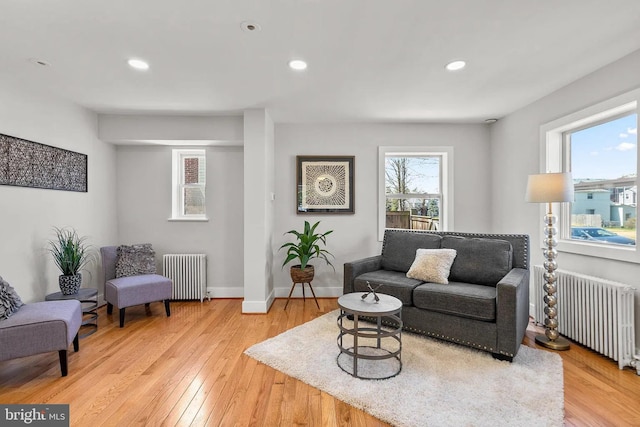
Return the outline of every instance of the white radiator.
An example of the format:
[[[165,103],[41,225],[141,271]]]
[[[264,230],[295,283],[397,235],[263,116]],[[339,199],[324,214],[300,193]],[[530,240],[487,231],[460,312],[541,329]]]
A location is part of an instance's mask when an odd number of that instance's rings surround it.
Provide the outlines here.
[[[617,361],[620,369],[626,366],[635,366],[634,356],[635,348],[634,315],[634,289],[629,285],[567,271],[557,270],[558,332],[563,335],[604,355]],[[542,325],[545,317],[544,310],[544,267],[534,266],[535,321]]]
[[[163,257],[163,275],[169,278],[173,281],[172,296],[172,300],[183,300],[198,299],[202,302],[206,293],[206,254],[165,254]]]

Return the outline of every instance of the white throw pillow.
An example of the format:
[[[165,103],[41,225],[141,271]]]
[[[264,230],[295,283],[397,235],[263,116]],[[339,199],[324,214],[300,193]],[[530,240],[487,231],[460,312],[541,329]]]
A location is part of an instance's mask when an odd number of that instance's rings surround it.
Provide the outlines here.
[[[457,253],[455,249],[417,249],[415,259],[406,275],[407,277],[421,280],[427,282],[443,284],[449,284],[448,279],[450,270]]]

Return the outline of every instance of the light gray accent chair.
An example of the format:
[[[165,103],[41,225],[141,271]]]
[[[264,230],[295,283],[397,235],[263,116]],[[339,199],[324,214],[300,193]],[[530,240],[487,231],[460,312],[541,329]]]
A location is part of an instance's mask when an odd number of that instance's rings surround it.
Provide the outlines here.
[[[344,264],[343,293],[367,291],[367,281],[373,286],[381,285],[378,292],[395,296],[403,302],[402,317],[406,330],[457,343],[489,352],[497,359],[512,361],[522,342],[529,320],[529,283],[530,269],[529,236],[522,234],[495,234],[387,229],[385,232],[381,255],[375,256]],[[457,254],[450,271],[449,284],[427,283],[417,279],[407,278],[406,274],[413,262],[418,248],[427,249],[451,248],[456,250]]]
[[[75,352],[79,351],[79,341],[78,332],[82,323],[82,310],[81,303],[76,300],[63,300],[61,301],[49,301],[24,304],[8,318],[0,321],[0,361],[29,356],[37,354],[58,351],[62,377],[67,376],[68,370],[68,360],[67,349],[72,342]]]
[[[104,277],[104,295],[107,302],[107,313],[111,314],[114,306],[118,307],[120,327],[124,327],[125,313],[125,308],[143,304],[148,307],[153,302],[164,302],[165,309],[167,317],[170,317],[170,301],[172,294],[172,282],[169,278],[156,274],[146,274],[116,278],[116,265],[118,257],[117,246],[108,246],[100,248]]]

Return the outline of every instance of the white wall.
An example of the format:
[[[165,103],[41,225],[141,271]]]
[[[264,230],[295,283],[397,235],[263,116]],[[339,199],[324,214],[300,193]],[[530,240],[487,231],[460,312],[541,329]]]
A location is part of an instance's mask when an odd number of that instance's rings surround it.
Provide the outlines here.
[[[633,89],[640,87],[640,50],[619,60],[502,119],[491,127],[491,136],[493,167],[494,172],[492,180],[493,230],[497,232],[520,232],[530,234],[532,239],[532,264],[542,264],[542,253],[539,249],[542,219],[538,205],[525,203],[524,197],[528,175],[540,172],[539,137],[541,125]],[[636,344],[640,344],[640,265],[631,263],[564,253],[559,253],[558,260],[560,268],[631,284],[636,290]]]
[[[158,271],[162,271],[162,255],[168,253],[205,253],[207,257],[207,287],[212,297],[243,297],[243,147],[205,147],[207,165],[206,210],[209,222],[168,221],[171,215],[172,146],[117,146],[117,211],[118,233],[109,244],[152,243],[155,251]]]
[[[0,79],[0,133],[79,152],[88,155],[88,192],[84,193],[5,186],[0,186],[0,275],[14,287],[24,302],[43,301],[46,294],[59,291],[58,282],[59,273],[47,249],[47,241],[54,237],[52,227],[72,226],[81,234],[88,237],[87,243],[97,248],[114,239],[116,234],[115,205],[115,148],[97,139],[97,120],[96,115],[66,101],[33,91],[28,88],[19,88]],[[99,260],[88,267],[83,274],[83,287],[97,288],[101,294],[103,285],[100,280]]]
[[[300,230],[305,220],[312,222],[321,221],[319,231],[335,230],[327,239],[327,249],[335,255],[334,265],[336,272],[322,262],[315,261],[316,273],[313,283],[317,296],[337,296],[342,294],[343,263],[381,253],[381,244],[378,240],[377,224],[378,194],[378,146],[454,146],[454,157],[455,229],[459,231],[491,231],[490,183],[491,175],[489,131],[487,125],[437,124],[364,124],[276,124],[275,130],[276,142],[275,152],[276,156],[275,187],[276,191],[275,228],[273,243],[274,257],[274,284],[276,297],[286,297],[291,286],[288,267],[280,268],[285,254],[277,249],[289,239],[282,234],[292,229]],[[355,155],[355,214],[296,214],[296,155]],[[294,295],[301,296],[300,285]]]
[[[273,255],[271,249],[274,219],[274,202],[272,198],[274,191],[274,125],[265,109],[251,109],[244,112],[244,204],[246,213],[244,223],[244,299],[242,307],[243,313],[266,313],[274,300],[272,273],[273,267]]]

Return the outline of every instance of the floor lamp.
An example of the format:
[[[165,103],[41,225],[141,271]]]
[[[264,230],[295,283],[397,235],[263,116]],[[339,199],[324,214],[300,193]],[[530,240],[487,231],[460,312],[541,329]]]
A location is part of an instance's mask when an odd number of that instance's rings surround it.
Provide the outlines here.
[[[574,186],[570,173],[547,173],[542,174],[529,175],[525,199],[529,203],[548,203],[548,211],[544,218],[545,227],[544,232],[545,238],[543,251],[545,272],[544,276],[545,282],[544,289],[546,293],[544,297],[545,305],[544,335],[539,334],[535,338],[535,342],[540,345],[555,350],[568,350],[570,346],[569,341],[559,335],[558,331],[556,286],[557,254],[555,247],[557,243],[556,235],[557,231],[555,226],[556,218],[552,212],[552,202],[569,202],[574,200]]]

